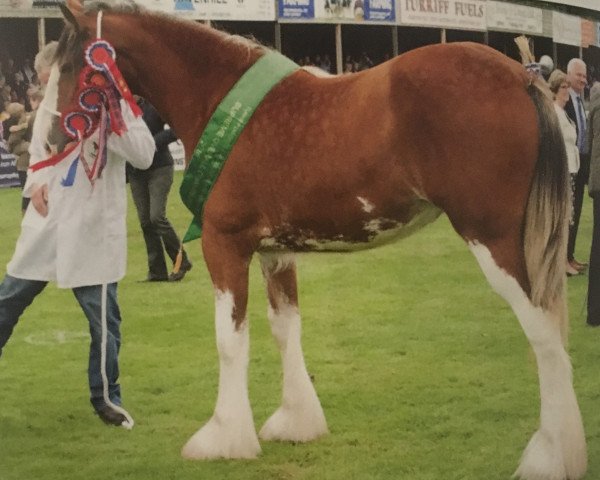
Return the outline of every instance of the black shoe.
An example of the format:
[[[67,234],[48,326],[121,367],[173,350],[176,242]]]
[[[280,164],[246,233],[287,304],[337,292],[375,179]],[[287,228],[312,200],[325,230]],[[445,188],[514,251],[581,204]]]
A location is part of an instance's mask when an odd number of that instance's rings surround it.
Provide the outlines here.
[[[106,405],[95,411],[96,413],[104,423],[108,425],[121,426],[123,422],[127,422],[126,417],[122,414],[117,412],[107,405]]]
[[[191,262],[187,262],[182,264],[178,272],[173,272],[169,275],[168,280],[170,282],[174,282],[181,281],[185,276],[187,272],[191,270],[193,266]]]

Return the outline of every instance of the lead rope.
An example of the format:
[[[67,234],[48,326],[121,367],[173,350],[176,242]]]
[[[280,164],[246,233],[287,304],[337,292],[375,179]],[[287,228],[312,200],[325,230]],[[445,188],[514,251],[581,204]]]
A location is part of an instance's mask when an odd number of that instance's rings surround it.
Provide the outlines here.
[[[97,16],[97,38],[99,39],[101,38],[102,28],[102,23],[103,11],[101,10],[99,10]]]
[[[107,342],[107,283],[102,283],[101,308],[101,363],[100,367],[103,386],[103,394],[104,402],[115,411],[125,416],[126,420],[122,422],[121,426],[128,430],[132,429],[134,425],[134,421],[130,414],[123,408],[115,404],[110,400],[109,393],[109,383],[106,372]],[[103,12],[100,10],[97,16],[97,38],[101,38],[101,29]]]
[[[107,333],[107,284],[103,282],[102,287],[101,310],[101,325],[102,329],[101,342],[101,374],[103,385],[103,395],[105,403],[117,412],[125,416],[126,420],[122,422],[121,426],[128,430],[132,429],[134,425],[134,421],[130,414],[123,408],[113,403],[110,399],[108,386],[109,384],[106,372]]]

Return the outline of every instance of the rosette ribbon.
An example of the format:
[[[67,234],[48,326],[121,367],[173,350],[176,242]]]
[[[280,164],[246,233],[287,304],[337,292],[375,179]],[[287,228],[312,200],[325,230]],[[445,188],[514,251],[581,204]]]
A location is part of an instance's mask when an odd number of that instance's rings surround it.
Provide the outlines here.
[[[107,142],[109,133],[115,133],[120,136],[128,130],[121,109],[120,98],[124,99],[138,118],[142,113],[115,62],[116,52],[112,45],[105,40],[97,38],[89,42],[84,50],[85,65],[80,74],[76,99],[76,106],[61,115],[62,127],[67,136],[77,143],[63,152],[48,159],[31,166],[32,171],[55,165],[67,158],[72,159],[67,175],[61,182],[63,186],[72,186],[75,179],[78,164],[80,161],[92,186],[96,178],[100,178],[107,161]],[[98,130],[99,138],[95,157],[90,165],[84,157],[83,143]]]

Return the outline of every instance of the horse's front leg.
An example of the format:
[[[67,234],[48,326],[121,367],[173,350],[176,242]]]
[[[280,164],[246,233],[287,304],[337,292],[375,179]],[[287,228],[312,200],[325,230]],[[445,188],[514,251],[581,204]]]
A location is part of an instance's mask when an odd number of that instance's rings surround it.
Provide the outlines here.
[[[218,394],[216,406],[212,417],[184,446],[182,454],[185,458],[196,459],[223,458],[254,458],[261,452],[256,432],[249,400],[247,374],[249,359],[249,325],[246,316],[248,289],[248,268],[251,256],[250,252],[242,252],[238,244],[229,238],[223,238],[205,231],[202,242],[204,255],[215,289],[215,327],[220,366]]]
[[[292,255],[280,255],[262,254],[261,265],[266,284],[269,302],[268,315],[273,335],[280,351],[283,367],[283,386],[282,405],[267,421],[260,432],[260,438],[268,440],[278,440],[303,442],[312,440],[328,432],[327,426],[322,408],[306,368],[301,345],[301,321],[298,308],[295,264]]]

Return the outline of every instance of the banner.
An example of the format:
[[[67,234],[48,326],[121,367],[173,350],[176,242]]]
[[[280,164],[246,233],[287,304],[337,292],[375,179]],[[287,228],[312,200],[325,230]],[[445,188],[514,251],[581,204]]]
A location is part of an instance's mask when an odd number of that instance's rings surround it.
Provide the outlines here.
[[[59,1],[57,0],[0,0],[0,17],[30,17],[34,18],[45,17],[55,17],[62,16],[58,7]]]
[[[596,23],[589,20],[581,19],[581,47],[587,48],[591,45],[596,45]]]
[[[337,23],[338,22],[376,22],[395,23],[395,0],[314,0],[314,15],[317,20]],[[287,2],[291,0],[279,0]]]
[[[16,166],[16,157],[8,152],[4,143],[0,141],[0,188],[16,187],[20,186],[19,178]]]
[[[600,12],[600,2],[597,0],[546,0],[544,1],[560,5],[565,5],[583,8]]]
[[[560,43],[579,47],[581,44],[581,18],[556,12],[553,12],[553,39],[556,43]]]
[[[474,30],[485,31],[487,27],[486,24],[486,2],[481,0],[400,0],[400,24],[404,25],[423,26],[464,30]]]
[[[501,30],[519,33],[539,35],[543,33],[543,13],[542,9],[489,0],[486,5],[487,15],[487,27],[491,30]]]
[[[216,20],[265,21],[275,21],[275,6],[273,0],[171,0],[171,13],[183,13],[193,19]]]
[[[282,19],[299,20],[312,20],[315,16],[314,0],[278,0],[278,18]]]
[[[137,0],[136,3],[150,10],[156,10],[172,14],[179,14],[192,19],[217,20],[262,21],[275,21],[275,6],[273,0]],[[16,16],[20,17],[27,16],[33,17],[48,16],[62,16],[57,6],[63,0],[0,0],[0,12],[5,16]]]

